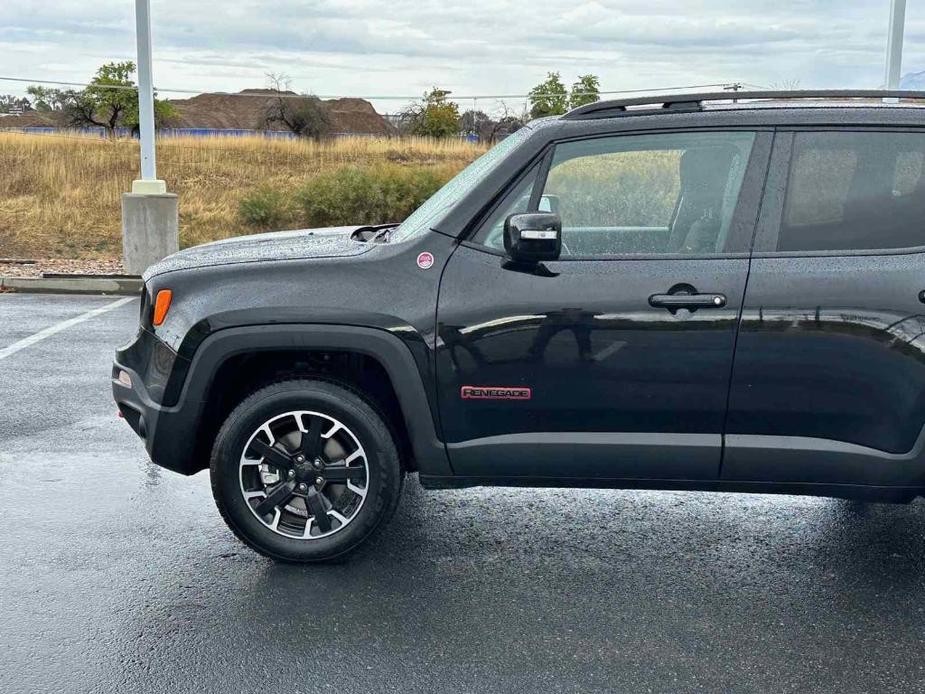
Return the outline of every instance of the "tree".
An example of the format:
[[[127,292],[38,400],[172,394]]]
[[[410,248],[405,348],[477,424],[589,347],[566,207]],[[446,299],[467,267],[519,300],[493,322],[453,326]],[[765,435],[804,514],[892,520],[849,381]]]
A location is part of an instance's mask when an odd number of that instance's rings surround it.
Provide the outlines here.
[[[494,143],[503,139],[523,127],[525,123],[523,119],[515,116],[505,116],[496,121],[491,133],[489,141]]]
[[[794,91],[800,89],[800,78],[786,78],[771,82],[767,88],[771,91]],[[731,91],[738,91],[741,85],[731,85],[735,88],[726,87],[726,90]]]
[[[460,116],[459,121],[458,129],[461,134],[471,137],[473,136],[477,137],[479,141],[485,141],[490,138],[490,134],[494,126],[494,121],[486,114],[482,111],[478,110],[467,110]]]
[[[132,78],[136,65],[130,61],[108,63],[100,67],[86,88],[79,91],[71,89],[52,89],[34,84],[27,88],[27,93],[33,97],[36,110],[61,113],[68,127],[103,127],[112,137],[117,127],[126,127],[137,133],[138,125],[138,90]],[[178,115],[175,108],[170,102],[154,99],[155,127],[162,127]]]
[[[154,123],[156,129],[169,126],[179,118],[179,113],[176,107],[170,101],[157,99],[155,95],[154,104]],[[137,99],[125,113],[122,124],[122,126],[130,128],[133,137],[139,134],[140,126],[137,103]]]
[[[312,95],[297,95],[289,89],[290,81],[286,75],[268,73],[267,78],[274,96],[268,101],[264,117],[264,124],[268,129],[274,125],[281,125],[298,136],[319,140],[330,133],[332,124],[328,111],[320,99]]]
[[[501,115],[493,124],[492,128],[489,134],[488,141],[492,144],[503,139],[509,135],[523,127],[527,119],[527,114],[525,110],[518,116],[506,103],[502,101],[500,104]]]
[[[0,113],[23,112],[33,110],[29,99],[8,94],[2,94],[0,97]]]
[[[401,129],[413,135],[440,138],[451,137],[459,134],[459,128],[460,116],[457,104],[447,100],[448,91],[434,87],[429,93],[425,94],[420,104],[412,104],[401,113]]]
[[[578,76],[578,80],[572,84],[569,100],[570,108],[576,108],[583,105],[596,102],[600,100],[600,88],[599,78],[592,74],[587,74]]]
[[[564,114],[568,108],[568,94],[565,86],[562,82],[559,72],[549,72],[545,81],[532,88],[528,94],[528,102],[530,106],[530,117],[534,119],[554,115]]]
[[[34,109],[41,112],[62,111],[69,100],[73,90],[66,90],[54,89],[38,85],[30,85],[26,90],[27,94],[33,98]]]
[[[100,67],[80,96],[80,106],[68,113],[70,122],[75,126],[94,125],[104,127],[112,137],[117,126],[124,125],[125,116],[134,109],[137,123],[137,109],[138,93],[131,76],[135,70],[135,64],[131,61],[107,63]]]

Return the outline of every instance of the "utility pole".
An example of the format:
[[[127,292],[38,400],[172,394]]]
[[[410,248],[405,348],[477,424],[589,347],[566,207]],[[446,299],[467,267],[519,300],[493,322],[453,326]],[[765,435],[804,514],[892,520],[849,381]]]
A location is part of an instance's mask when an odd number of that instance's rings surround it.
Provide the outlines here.
[[[141,274],[151,265],[178,250],[178,201],[176,195],[167,193],[165,181],[157,179],[154,110],[154,96],[152,67],[150,0],[135,0],[137,53],[137,65],[139,81],[138,95],[141,177],[132,183],[132,192],[122,195],[122,209],[123,264],[128,274]]]
[[[904,31],[906,0],[891,0],[890,22],[888,32],[885,77],[885,89],[890,90],[895,90],[899,88],[901,73],[902,54]]]

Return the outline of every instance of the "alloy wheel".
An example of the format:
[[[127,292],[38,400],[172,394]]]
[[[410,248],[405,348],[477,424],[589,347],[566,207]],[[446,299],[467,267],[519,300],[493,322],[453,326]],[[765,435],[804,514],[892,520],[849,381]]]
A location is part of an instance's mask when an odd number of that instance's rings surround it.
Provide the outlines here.
[[[331,535],[342,530],[357,516],[366,499],[369,482],[369,467],[365,451],[357,438],[349,428],[337,419],[322,413],[302,410],[287,412],[269,419],[256,429],[249,438],[240,459],[240,489],[251,512],[270,530],[285,537],[310,541]]]

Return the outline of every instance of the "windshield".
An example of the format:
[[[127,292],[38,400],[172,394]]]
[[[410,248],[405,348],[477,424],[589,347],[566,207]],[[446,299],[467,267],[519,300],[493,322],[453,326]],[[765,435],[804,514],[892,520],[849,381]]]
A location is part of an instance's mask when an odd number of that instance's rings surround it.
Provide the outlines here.
[[[525,127],[509,136],[473,162],[447,183],[416,210],[396,229],[390,240],[396,242],[407,240],[430,228],[433,222],[440,218],[446,210],[471,191],[489,172],[527,137],[530,131]]]

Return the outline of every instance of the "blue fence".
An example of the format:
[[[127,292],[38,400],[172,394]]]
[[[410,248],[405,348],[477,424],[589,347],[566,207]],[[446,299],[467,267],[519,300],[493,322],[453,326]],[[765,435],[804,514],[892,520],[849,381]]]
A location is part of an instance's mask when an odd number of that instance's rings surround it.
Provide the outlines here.
[[[288,131],[276,131],[252,129],[185,128],[162,128],[157,131],[157,138],[184,137],[245,137],[260,136],[270,139],[296,139],[297,135]],[[84,136],[96,136],[102,138],[109,137],[106,129],[99,127],[73,128],[61,128],[49,126],[30,126],[26,127],[12,128],[6,130],[30,134],[63,135],[77,134]],[[331,133],[331,137],[382,137],[377,135],[359,133]],[[117,137],[135,137],[129,128],[119,127],[114,130]],[[460,138],[475,143],[479,142],[478,136],[473,134],[460,134]],[[2,124],[0,120],[0,130],[4,130]]]
[[[248,129],[224,129],[202,128],[163,128],[158,131],[158,137],[214,137],[218,136],[225,137],[241,137],[262,136],[268,138],[272,138],[293,139],[297,137],[294,133],[287,131],[279,131]]]
[[[274,138],[291,139],[297,136],[289,131],[271,131],[252,129],[224,129],[202,128],[162,128],[157,131],[157,137],[241,137],[262,136],[268,138]],[[33,134],[77,134],[87,136],[109,137],[106,129],[99,127],[75,128],[60,128],[49,126],[29,126],[31,127],[16,128],[16,131]],[[119,127],[114,130],[117,137],[133,137],[133,132],[127,128]]]

